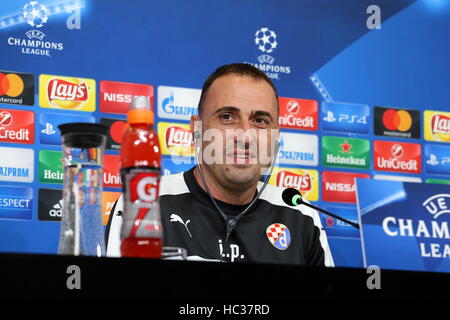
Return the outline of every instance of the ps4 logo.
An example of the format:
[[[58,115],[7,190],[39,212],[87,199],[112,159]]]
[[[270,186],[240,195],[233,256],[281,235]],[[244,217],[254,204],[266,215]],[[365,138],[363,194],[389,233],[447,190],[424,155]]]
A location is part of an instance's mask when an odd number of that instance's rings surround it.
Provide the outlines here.
[[[444,157],[439,161],[437,156],[431,152],[430,157],[426,162],[429,165],[433,166],[440,165],[444,165],[448,163],[450,163],[450,157]]]
[[[323,130],[327,131],[350,132],[368,134],[370,125],[370,109],[368,105],[336,102],[327,101],[323,101],[321,105],[322,109],[322,122]]]
[[[46,135],[52,135],[56,134],[56,130],[54,130],[54,128],[53,124],[52,124],[48,122],[46,122],[45,127],[45,128],[41,130],[41,134],[42,133]]]
[[[445,146],[435,145],[425,145],[424,150],[425,160],[426,158],[425,165],[425,169],[427,173],[443,175],[450,175],[450,148]]]
[[[327,111],[327,115],[322,119],[326,122],[331,123],[338,121],[339,122],[343,122],[351,124],[352,123],[367,124],[367,116],[362,116],[355,114],[350,115],[348,114],[342,113],[336,118],[333,112],[331,111]]]

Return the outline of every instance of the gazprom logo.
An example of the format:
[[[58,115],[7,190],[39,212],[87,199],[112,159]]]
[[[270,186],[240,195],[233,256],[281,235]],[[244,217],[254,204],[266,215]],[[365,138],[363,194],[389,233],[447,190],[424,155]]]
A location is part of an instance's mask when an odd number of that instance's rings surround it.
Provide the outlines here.
[[[178,106],[174,104],[175,98],[174,100],[174,95],[173,91],[171,91],[169,97],[165,98],[162,103],[162,107],[164,111],[168,114],[172,114],[185,116],[189,116],[193,115],[197,113],[197,108],[196,108],[192,106],[184,106],[182,105]]]
[[[172,87],[160,86],[158,88],[158,116],[161,118],[184,120],[190,120],[190,116],[197,114],[199,98],[200,98],[201,90],[196,89]]]
[[[174,96],[173,91],[171,91],[169,97],[165,98],[162,103],[163,110],[168,113],[173,113],[174,108],[173,103],[174,105]]]
[[[302,134],[296,133],[280,132],[280,147],[279,152],[277,156],[278,161],[282,164],[304,165],[313,166],[318,166],[318,136],[316,135]]]

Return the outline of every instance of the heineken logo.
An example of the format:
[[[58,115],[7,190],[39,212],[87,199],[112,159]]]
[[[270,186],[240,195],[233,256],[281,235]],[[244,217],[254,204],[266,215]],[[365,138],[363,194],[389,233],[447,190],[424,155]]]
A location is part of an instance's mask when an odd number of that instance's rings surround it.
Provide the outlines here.
[[[322,139],[322,165],[332,167],[340,167],[362,169],[370,169],[370,144],[368,140],[362,139],[324,136]]]
[[[340,144],[341,149],[341,153],[349,153],[349,154],[351,153],[350,150],[352,146],[351,143],[350,145],[346,139],[343,144]]]
[[[62,183],[64,178],[63,169],[63,157],[62,152],[58,151],[42,150],[39,153],[39,166],[38,173],[40,182],[49,183]]]

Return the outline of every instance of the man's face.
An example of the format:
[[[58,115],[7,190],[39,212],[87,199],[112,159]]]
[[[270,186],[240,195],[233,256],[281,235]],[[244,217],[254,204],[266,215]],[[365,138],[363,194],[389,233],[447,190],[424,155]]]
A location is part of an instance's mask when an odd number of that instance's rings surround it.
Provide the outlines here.
[[[237,190],[256,184],[262,174],[270,165],[270,161],[273,157],[274,133],[278,134],[278,103],[272,88],[265,80],[233,74],[229,74],[215,80],[208,90],[204,103],[201,117],[203,142],[202,141],[203,162],[208,173],[222,186]],[[215,159],[223,159],[218,163],[212,163],[208,161],[206,153],[214,149],[213,155]],[[200,120],[196,115],[191,118],[191,126],[193,121]]]

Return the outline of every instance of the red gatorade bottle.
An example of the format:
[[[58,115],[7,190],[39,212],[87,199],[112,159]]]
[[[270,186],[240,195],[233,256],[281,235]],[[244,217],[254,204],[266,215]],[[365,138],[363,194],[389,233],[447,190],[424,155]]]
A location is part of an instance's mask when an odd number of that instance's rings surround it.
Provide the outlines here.
[[[163,233],[158,200],[161,171],[161,154],[157,134],[153,131],[154,116],[147,97],[139,96],[133,98],[127,116],[128,126],[123,135],[120,154],[121,162],[121,172],[124,200],[123,222],[121,232],[121,256],[126,257],[137,257],[160,258],[163,244]]]

